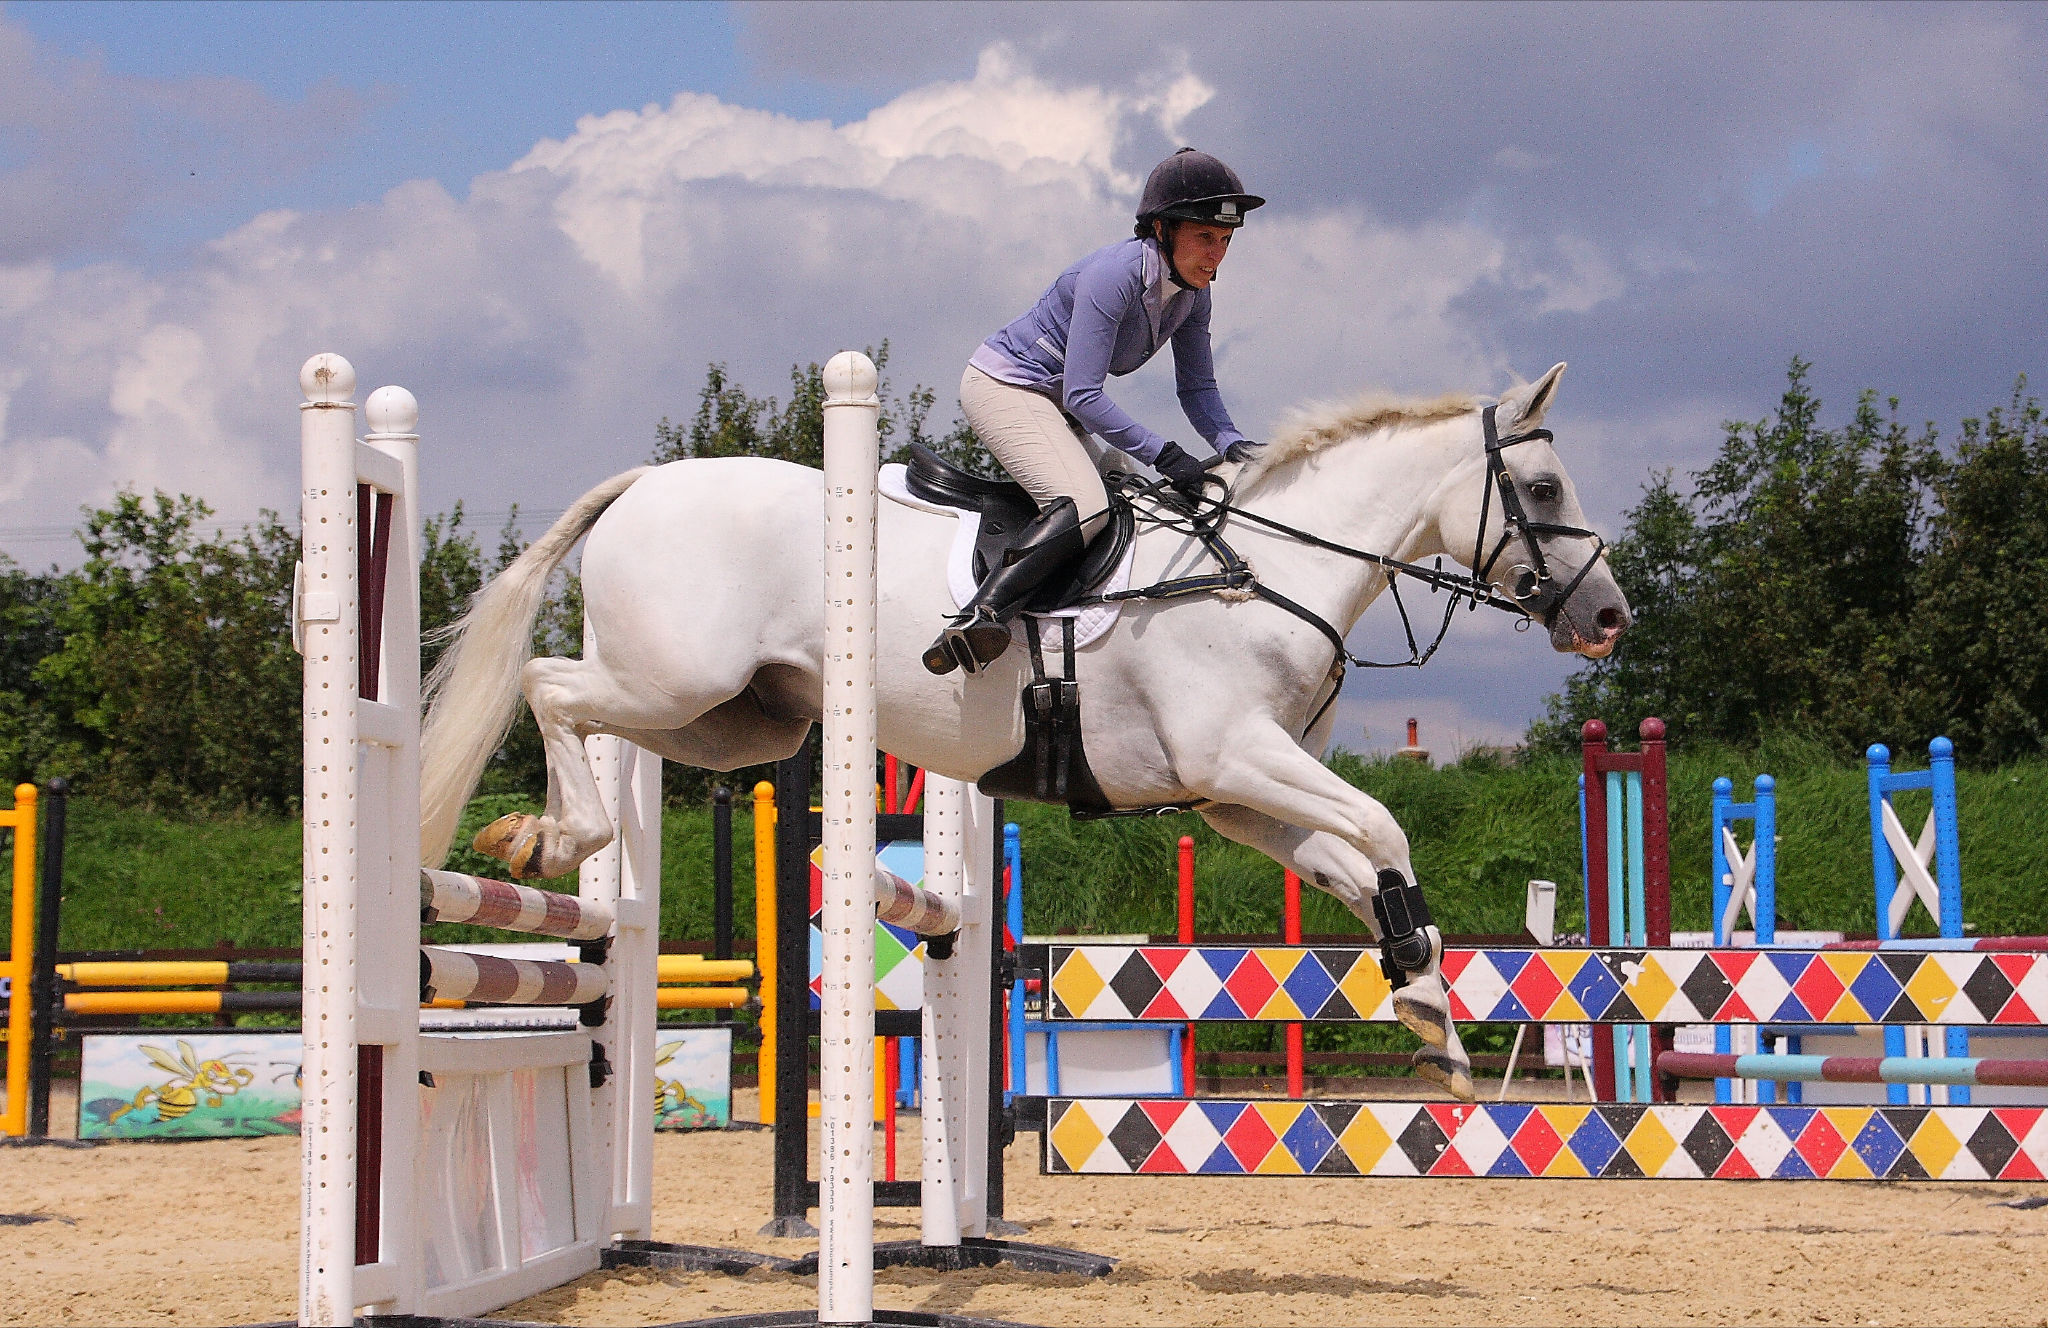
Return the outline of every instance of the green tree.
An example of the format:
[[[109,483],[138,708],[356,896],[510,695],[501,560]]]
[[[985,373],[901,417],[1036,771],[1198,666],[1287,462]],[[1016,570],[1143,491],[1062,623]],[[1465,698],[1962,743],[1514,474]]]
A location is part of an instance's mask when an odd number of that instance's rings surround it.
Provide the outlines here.
[[[1581,720],[1595,716],[1630,727],[1642,714],[1660,714],[1682,735],[1751,745],[1767,730],[1789,727],[1836,744],[1866,742],[1905,723],[1912,709],[1896,684],[1913,604],[1916,567],[1930,535],[1930,494],[1942,467],[1932,427],[1914,435],[1866,392],[1847,427],[1832,431],[1819,424],[1821,403],[1806,387],[1808,364],[1795,358],[1773,419],[1727,425],[1719,454],[1683,495],[1667,473],[1652,480],[1615,547],[1614,570],[1637,611],[1637,623],[1612,657],[1589,664],[1552,703],[1550,723],[1535,736],[1567,741]]]
[[[464,504],[458,499],[450,512],[424,518],[420,562],[420,609],[423,673],[431,669],[446,646],[448,633],[467,608],[484,579],[481,550],[475,538],[464,530]]]
[[[205,538],[197,530],[211,510],[195,497],[122,493],[112,506],[88,513],[82,538],[87,557],[55,617],[62,640],[33,670],[58,737],[57,755],[104,797],[171,807],[282,810],[297,803],[301,751],[299,662],[286,632],[299,541],[270,511],[238,537]]]
[[[1913,735],[1947,733],[1972,760],[2005,761],[2048,751],[2048,605],[2041,588],[2048,585],[2048,425],[2039,402],[2025,396],[2026,379],[2019,379],[2008,405],[1962,422],[1956,454],[1935,485],[1941,512],[1914,585],[1913,615],[1903,628],[1906,683],[1912,695]]]
[[[708,364],[696,412],[687,428],[664,417],[656,427],[657,441],[649,460],[653,465],[690,457],[766,456],[816,468],[822,464],[823,402],[822,365],[791,365],[788,404],[775,397],[754,397],[733,379],[725,363]],[[957,419],[945,435],[931,436],[926,427],[937,393],[920,383],[898,396],[883,375],[877,391],[882,403],[879,424],[884,462],[904,461],[912,444],[923,445],[976,474],[997,478],[1003,473],[964,420]],[[880,372],[886,370],[891,352],[886,338],[881,345],[864,350]]]
[[[0,555],[0,778],[10,784],[24,780],[39,782],[55,775],[73,773],[72,759],[60,756],[59,737],[53,711],[42,701],[42,688],[34,682],[35,668],[63,642],[58,617],[71,591],[71,578],[54,570],[42,575],[26,572],[4,555]]]

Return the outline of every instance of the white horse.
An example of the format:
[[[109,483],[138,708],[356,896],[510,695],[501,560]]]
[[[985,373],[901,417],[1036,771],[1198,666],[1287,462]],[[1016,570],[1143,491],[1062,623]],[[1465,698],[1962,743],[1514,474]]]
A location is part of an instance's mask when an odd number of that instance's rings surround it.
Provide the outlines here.
[[[563,875],[612,838],[581,738],[614,733],[674,761],[724,771],[792,756],[821,712],[822,478],[817,470],[759,458],[691,459],[627,472],[597,485],[476,597],[430,681],[423,761],[423,857],[436,866],[449,848],[463,807],[525,695],[544,738],[550,774],[545,815],[506,817],[478,839],[522,876]],[[1373,902],[1383,883],[1414,882],[1407,838],[1386,809],[1319,761],[1334,719],[1332,643],[1314,625],[1266,600],[1239,595],[1128,602],[1112,631],[1077,654],[1089,762],[1104,794],[1119,808],[1190,802],[1219,834],[1256,848],[1341,900],[1379,937]],[[1546,624],[1555,650],[1605,656],[1631,619],[1547,434],[1536,433],[1565,365],[1497,402],[1498,464],[1490,473],[1480,401],[1464,396],[1419,403],[1377,400],[1301,415],[1253,461],[1220,469],[1237,508],[1335,543],[1403,559],[1479,557],[1489,583],[1529,600],[1535,569],[1550,579]],[[928,673],[919,655],[953,607],[944,571],[956,521],[884,500],[879,513],[879,736],[882,747],[930,771],[971,782],[1015,756],[1026,741],[1019,694],[1030,677],[1029,652],[1015,648],[978,675]],[[1379,565],[1234,518],[1228,536],[1260,581],[1346,634],[1390,580]],[[1437,965],[1440,937],[1425,960],[1401,961],[1411,980],[1395,994],[1398,1017],[1424,1040],[1417,1071],[1469,1100],[1472,1086]],[[551,572],[587,532],[581,571],[587,643],[581,659],[529,658],[531,626]],[[1210,570],[1200,546],[1183,533],[1155,526],[1138,533],[1132,585]]]

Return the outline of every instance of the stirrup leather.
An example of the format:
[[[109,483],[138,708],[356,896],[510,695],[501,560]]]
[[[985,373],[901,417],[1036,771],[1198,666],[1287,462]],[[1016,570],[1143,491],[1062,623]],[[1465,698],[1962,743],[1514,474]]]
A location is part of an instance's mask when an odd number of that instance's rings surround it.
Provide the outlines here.
[[[1017,544],[1006,554],[1004,564],[988,574],[972,598],[948,624],[922,658],[928,671],[943,675],[958,667],[973,675],[1005,652],[1010,644],[1008,622],[1016,617],[1033,591],[1050,576],[1079,557],[1085,546],[1072,498],[1055,499],[1023,532]]]

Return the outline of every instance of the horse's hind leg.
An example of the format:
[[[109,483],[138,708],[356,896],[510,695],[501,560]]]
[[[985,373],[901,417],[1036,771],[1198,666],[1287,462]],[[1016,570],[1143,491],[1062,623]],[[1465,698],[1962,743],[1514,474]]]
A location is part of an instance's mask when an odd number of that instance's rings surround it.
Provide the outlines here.
[[[548,773],[546,814],[513,813],[488,824],[474,839],[476,850],[506,862],[514,878],[558,877],[610,842],[616,832],[604,808],[582,741],[589,733],[619,725],[652,729],[674,729],[695,716],[688,712],[677,714],[678,698],[654,693],[643,697],[621,685],[601,663],[587,659],[546,657],[531,659],[522,672],[522,688],[544,741]]]
[[[1377,942],[1387,938],[1374,901],[1380,892],[1380,871],[1363,853],[1335,834],[1292,826],[1262,812],[1241,806],[1214,806],[1203,811],[1204,819],[1223,836],[1257,849],[1343,902],[1367,927]],[[1475,1098],[1469,1060],[1450,1014],[1447,990],[1441,974],[1441,938],[1432,924],[1421,929],[1430,947],[1426,961],[1415,967],[1401,966],[1407,982],[1394,993],[1395,1016],[1426,1043],[1412,1058],[1417,1073],[1467,1102]],[[1393,874],[1412,873],[1406,863],[1386,869]]]

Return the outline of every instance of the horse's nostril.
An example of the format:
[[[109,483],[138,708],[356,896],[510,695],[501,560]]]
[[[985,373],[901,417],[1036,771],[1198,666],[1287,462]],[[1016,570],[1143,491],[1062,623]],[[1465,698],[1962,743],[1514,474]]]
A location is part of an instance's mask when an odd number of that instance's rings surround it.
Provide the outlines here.
[[[1627,625],[1627,617],[1623,611],[1614,607],[1609,607],[1601,610],[1597,616],[1597,621],[1600,627],[1609,631],[1619,631]]]

